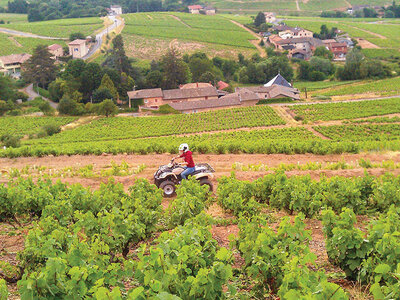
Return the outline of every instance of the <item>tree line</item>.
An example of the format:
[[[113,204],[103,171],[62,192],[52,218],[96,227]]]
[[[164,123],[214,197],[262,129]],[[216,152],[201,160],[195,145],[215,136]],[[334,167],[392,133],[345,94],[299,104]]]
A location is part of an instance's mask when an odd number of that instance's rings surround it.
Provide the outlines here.
[[[10,13],[17,13],[28,14],[28,21],[30,22],[59,19],[64,18],[75,18],[99,16],[104,16],[108,14],[106,9],[110,7],[110,1],[106,0],[60,0],[56,1],[48,0],[37,0],[33,1],[21,0],[8,1],[8,7],[7,11]],[[187,6],[197,2],[197,0],[185,0],[181,1],[175,0],[168,0],[164,1],[160,0],[119,0],[112,3],[121,5],[124,13],[126,13],[160,11],[187,11]]]

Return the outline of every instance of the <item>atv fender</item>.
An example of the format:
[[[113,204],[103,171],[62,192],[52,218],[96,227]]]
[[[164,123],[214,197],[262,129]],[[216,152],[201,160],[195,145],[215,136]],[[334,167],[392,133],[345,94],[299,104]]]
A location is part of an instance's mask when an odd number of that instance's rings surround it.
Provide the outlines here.
[[[176,180],[177,180],[177,178],[176,174],[175,174],[171,172],[172,173],[167,173],[163,174],[158,178],[160,179],[164,179],[162,180],[170,178],[172,179],[172,178]]]
[[[194,175],[195,179],[198,180],[199,180],[203,178],[208,178],[212,179],[214,177],[213,174],[209,173],[201,173]]]

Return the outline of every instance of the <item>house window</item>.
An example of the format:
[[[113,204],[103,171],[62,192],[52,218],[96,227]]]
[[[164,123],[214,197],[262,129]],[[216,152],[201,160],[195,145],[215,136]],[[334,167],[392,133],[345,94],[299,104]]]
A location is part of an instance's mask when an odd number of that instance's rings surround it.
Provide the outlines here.
[[[205,96],[205,100],[208,100],[208,96]]]
[[[79,48],[74,48],[74,51],[79,51]]]
[[[155,102],[158,102],[158,99],[155,99]]]
[[[145,102],[147,105],[148,101],[149,100],[144,100],[144,104]]]

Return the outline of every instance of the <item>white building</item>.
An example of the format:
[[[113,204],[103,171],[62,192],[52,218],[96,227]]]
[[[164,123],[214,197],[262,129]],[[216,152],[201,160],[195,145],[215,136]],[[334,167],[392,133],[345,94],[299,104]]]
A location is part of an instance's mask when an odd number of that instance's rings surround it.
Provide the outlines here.
[[[122,7],[118,5],[111,5],[110,10],[113,15],[121,15],[122,13]]]
[[[78,39],[73,41],[68,44],[70,56],[71,54],[73,58],[82,58],[87,54],[89,50],[86,43],[88,41],[84,40]]]

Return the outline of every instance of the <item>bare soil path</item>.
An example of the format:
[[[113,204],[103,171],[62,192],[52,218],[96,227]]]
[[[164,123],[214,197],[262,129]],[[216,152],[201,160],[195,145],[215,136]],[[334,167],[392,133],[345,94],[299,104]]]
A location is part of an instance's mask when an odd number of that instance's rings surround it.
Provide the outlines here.
[[[297,11],[301,11],[298,0],[296,0],[296,3]]]
[[[363,29],[359,28],[360,27],[353,26],[348,23],[346,23],[346,25],[353,28],[354,29],[362,31],[371,35],[373,35],[379,38],[383,39],[387,39],[387,37],[377,33]]]
[[[135,155],[122,155],[86,156],[63,156],[55,157],[49,156],[37,158],[30,157],[10,159],[6,158],[0,158],[0,170],[3,171],[13,168],[21,169],[27,166],[47,167],[46,169],[62,170],[68,167],[82,167],[91,164],[96,169],[102,169],[110,166],[111,162],[119,164],[125,162],[132,166],[137,166],[145,163],[147,168],[142,172],[136,175],[122,176],[116,176],[115,181],[121,183],[127,188],[133,184],[135,178],[144,178],[152,181],[154,172],[158,169],[158,166],[168,163],[173,155],[169,154]],[[217,179],[223,176],[229,176],[233,170],[232,166],[236,163],[259,165],[263,164],[269,167],[277,167],[280,163],[293,164],[305,164],[309,162],[328,163],[340,162],[343,161],[349,164],[356,164],[361,158],[370,160],[373,163],[380,163],[384,160],[392,160],[396,163],[400,163],[400,152],[389,152],[385,153],[370,153],[331,155],[298,154],[294,155],[276,154],[267,155],[259,154],[228,154],[220,155],[212,154],[194,155],[194,161],[197,163],[206,162],[213,166],[216,172],[213,181],[217,186]],[[348,177],[355,176],[363,176],[364,172],[364,168],[354,168],[356,169],[336,170],[326,170],[304,171],[295,170],[287,172],[288,176],[310,174],[311,178],[318,179],[322,173],[329,177],[339,175]],[[70,178],[62,178],[61,181],[73,184],[78,183],[91,188],[98,188],[101,182],[107,182],[108,177],[96,178],[89,178],[74,177]],[[273,171],[240,171],[236,170],[236,177],[241,180],[255,180]],[[377,169],[368,169],[368,172],[373,175],[384,175],[388,170],[379,168]],[[0,182],[8,182],[6,177],[1,177]],[[400,170],[391,171],[395,174],[399,174]],[[54,181],[59,180],[54,177]]]
[[[178,17],[174,15],[170,15],[172,14],[168,15],[169,16],[173,18],[178,21],[184,25],[189,28],[191,28],[191,26],[183,21],[183,20]]]
[[[17,40],[16,41],[14,37],[10,36],[7,38],[12,41],[17,47],[22,47],[22,46]]]
[[[257,39],[258,40],[250,40],[250,41],[257,49],[258,50],[261,57],[266,57],[266,53],[265,48],[260,46],[259,43],[262,39],[259,35],[254,32],[242,24],[239,23],[233,20],[231,20],[231,22],[238,26],[247,31]]]

